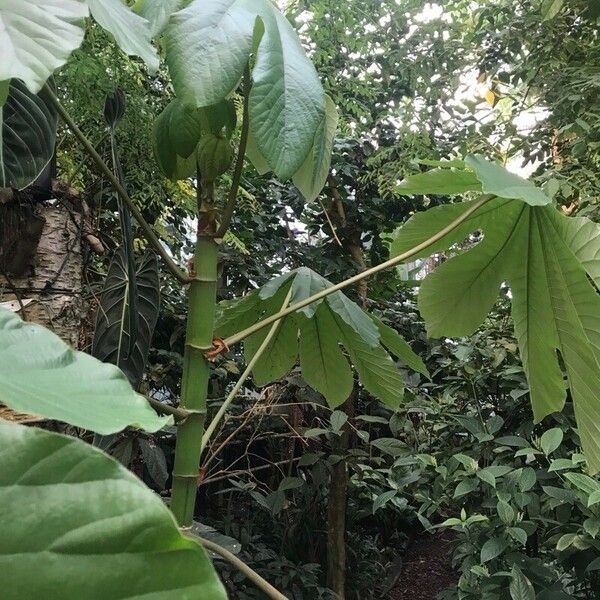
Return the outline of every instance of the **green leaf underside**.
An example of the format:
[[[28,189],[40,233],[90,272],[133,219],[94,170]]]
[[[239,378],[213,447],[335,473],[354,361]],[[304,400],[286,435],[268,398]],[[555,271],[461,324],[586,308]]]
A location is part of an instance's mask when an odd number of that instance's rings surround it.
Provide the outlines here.
[[[2,48],[2,58],[0,62],[0,80],[21,79],[32,93],[37,93],[56,69],[65,64],[71,52],[79,47],[84,38],[83,20],[88,14],[88,4],[82,0],[3,0],[0,6],[0,48]]]
[[[385,324],[378,318],[371,316],[378,329],[381,338],[381,342],[388,350],[392,354],[402,361],[405,365],[414,371],[419,373],[430,379],[429,371],[420,357],[415,353],[407,342],[392,328]]]
[[[469,191],[481,191],[481,184],[474,173],[465,170],[441,168],[406,177],[396,188],[397,193],[403,195],[433,195],[440,194],[447,195],[462,194]]]
[[[157,53],[151,42],[151,29],[150,24],[146,19],[132,11],[122,0],[87,0],[92,15],[99,25],[113,35],[118,45],[126,54],[140,57],[152,72],[158,71],[159,61]]]
[[[528,377],[533,408],[536,420],[562,408],[566,395],[564,377],[558,361],[557,349],[561,355],[572,394],[581,438],[591,469],[600,470],[600,431],[595,423],[600,423],[600,405],[596,392],[600,387],[600,297],[586,276],[598,278],[597,251],[600,228],[585,219],[569,219],[550,206],[532,206],[519,201],[496,198],[490,201],[454,232],[430,249],[427,253],[439,251],[463,239],[469,232],[480,230],[484,233],[483,241],[445,262],[424,281],[420,288],[419,305],[427,324],[429,334],[435,337],[470,335],[480,324],[494,303],[501,283],[506,280],[511,287],[514,325],[524,367]],[[427,239],[429,231],[438,231],[472,204],[464,203],[439,207],[417,215],[398,231],[393,247],[393,253],[400,253],[406,246]]]
[[[132,10],[148,21],[150,29],[150,35],[154,37],[158,36],[163,31],[167,24],[172,13],[181,8],[187,0],[137,0],[133,6]]]
[[[326,182],[330,170],[333,145],[338,123],[338,114],[336,106],[330,97],[326,95],[325,113],[315,135],[313,145],[303,165],[293,176],[293,182],[307,202],[312,202],[318,197]]]
[[[344,402],[350,395],[353,385],[352,371],[342,348],[346,351],[366,389],[382,401],[395,408],[400,404],[403,396],[403,380],[393,360],[380,343],[378,325],[340,291],[283,319],[278,331],[258,361],[253,373],[256,383],[263,384],[278,379],[291,370],[299,358],[303,377],[309,385],[324,395],[329,405],[334,408]],[[281,275],[241,300],[221,304],[217,321],[216,335],[225,337],[248,327],[266,317],[278,312],[287,294],[291,290],[290,304],[296,303],[331,285],[328,281],[306,267]],[[396,353],[411,368],[417,367],[426,373],[426,368],[394,330],[393,335],[385,331],[392,353]],[[254,355],[267,334],[268,327],[246,339],[245,350],[247,361]]]
[[[143,375],[154,329],[158,317],[160,302],[159,264],[157,258],[153,251],[146,251],[136,269],[137,293],[138,329],[132,352],[128,354],[130,335],[128,314],[128,277],[127,264],[123,250],[119,250],[112,260],[101,297],[101,303],[98,311],[91,355],[102,361],[114,364],[123,370],[134,388],[138,388]]]
[[[87,354],[73,350],[53,333],[41,326],[24,322],[12,312],[0,308],[0,402],[15,410],[61,421],[105,435],[118,432],[128,426],[134,426],[153,432],[170,423],[171,419],[158,416],[142,396],[135,393],[124,374],[115,366],[103,363]]]
[[[0,105],[0,187],[25,188],[37,178],[52,158],[54,151],[56,135],[57,115],[44,90],[35,95],[28,90],[22,81],[12,80],[9,87],[9,94],[4,105]]]
[[[130,598],[197,598],[226,599],[226,594],[204,550],[194,542],[182,536],[171,514],[160,498],[115,460],[77,439],[32,428],[0,422],[0,453],[2,464],[0,472],[0,501],[3,507],[2,532],[0,539],[0,569],[3,581],[3,599],[12,600],[59,595],[66,600],[77,599],[104,600]]]
[[[533,206],[545,205],[550,203],[550,198],[531,182],[519,176],[508,171],[500,165],[477,155],[470,155],[465,158],[464,168],[440,168],[408,177],[397,186],[398,193],[408,195],[430,194],[447,195],[462,194],[466,192],[477,191],[508,199],[518,199]]]
[[[280,179],[291,178],[302,166],[312,147],[316,132],[325,112],[325,97],[314,67],[306,55],[291,25],[269,0],[217,0],[208,3],[203,0],[195,0],[190,5],[174,14],[166,31],[167,60],[177,94],[185,103],[195,106],[206,106],[217,103],[231,94],[237,86],[257,41],[256,60],[252,75],[253,83],[249,100],[250,128],[256,156],[262,156]]]

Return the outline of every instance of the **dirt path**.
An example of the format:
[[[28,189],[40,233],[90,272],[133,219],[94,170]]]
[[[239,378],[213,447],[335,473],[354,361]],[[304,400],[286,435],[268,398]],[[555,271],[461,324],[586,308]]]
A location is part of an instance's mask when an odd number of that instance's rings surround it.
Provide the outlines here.
[[[417,538],[409,547],[405,556],[405,560],[396,584],[389,596],[389,600],[435,600],[438,594],[457,581],[457,572],[451,567],[451,536],[447,533],[435,535],[427,535]]]

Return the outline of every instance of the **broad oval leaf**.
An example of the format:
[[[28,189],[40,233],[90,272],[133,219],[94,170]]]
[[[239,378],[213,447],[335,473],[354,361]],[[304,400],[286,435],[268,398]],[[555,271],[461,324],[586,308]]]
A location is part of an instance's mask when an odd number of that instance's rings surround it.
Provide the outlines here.
[[[170,419],[158,416],[143,397],[134,391],[124,374],[115,366],[103,363],[87,354],[73,350],[52,332],[41,326],[24,322],[12,312],[0,308],[0,402],[15,410],[58,420],[105,435],[117,432],[128,426],[135,426],[153,432],[170,423]]]
[[[84,33],[81,22],[88,14],[88,6],[84,0],[3,0],[0,4],[0,47],[2,51],[2,59],[0,63],[0,81],[16,78],[24,81],[28,89],[33,93],[37,93],[54,71],[65,63],[72,51],[78,48],[83,41]]]
[[[167,60],[177,94],[186,103],[196,106],[207,106],[219,102],[235,90],[256,44],[256,62],[252,75],[253,84],[249,98],[250,131],[257,149],[278,177],[284,179],[291,178],[302,166],[312,147],[316,133],[325,113],[325,96],[314,67],[306,55],[291,25],[269,0],[195,0],[190,5],[174,14],[166,31]]]
[[[463,168],[458,169],[440,168],[421,173],[408,176],[395,187],[396,192],[401,195],[452,195],[461,194],[471,191],[481,191],[481,184],[474,173]]]
[[[0,454],[2,461],[0,472],[0,502],[3,507],[2,530],[0,537],[0,566],[3,582],[3,597],[8,600],[28,598],[46,598],[57,593],[65,600],[87,599],[100,600],[149,597],[166,600],[174,597],[225,600],[226,594],[205,551],[198,545],[181,534],[171,514],[162,501],[131,473],[110,457],[77,439],[33,428],[0,422]]]
[[[8,96],[4,105],[0,105],[0,187],[25,188],[37,178],[52,158],[55,146],[57,121],[57,115],[54,107],[49,100],[45,90],[41,90],[37,95],[30,92],[22,81],[14,79],[10,83]]]
[[[151,42],[152,34],[150,24],[146,19],[132,11],[122,0],[87,0],[92,15],[99,25],[113,35],[118,45],[126,54],[140,57],[147,65],[150,70],[154,72],[158,70],[159,64],[157,53]]]
[[[241,78],[245,67],[248,62],[253,43],[253,34],[258,13],[256,7],[263,7],[263,0],[195,0],[186,7],[172,15],[165,33],[167,63],[170,71],[176,93],[185,103],[199,107],[212,105],[227,97],[234,90]]]
[[[268,0],[264,0],[266,7],[261,13],[264,25],[264,32],[258,48],[256,62],[252,75],[253,83],[249,100],[250,127],[258,148],[279,179],[290,179],[301,168],[313,145],[316,133],[325,116],[325,95],[314,66],[306,55],[295,32],[288,21]]]

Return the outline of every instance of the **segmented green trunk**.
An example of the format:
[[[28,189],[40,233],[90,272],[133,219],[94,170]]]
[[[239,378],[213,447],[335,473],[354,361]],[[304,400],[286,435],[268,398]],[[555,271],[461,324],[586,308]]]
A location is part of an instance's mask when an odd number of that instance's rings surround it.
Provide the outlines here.
[[[217,245],[212,237],[198,237],[194,260],[195,277],[190,286],[188,298],[188,318],[182,382],[181,406],[192,413],[178,428],[171,503],[171,509],[180,526],[188,526],[192,524],[198,483],[198,469],[207,408],[207,396],[210,371],[210,365],[203,353],[212,348],[216,302],[217,274]]]

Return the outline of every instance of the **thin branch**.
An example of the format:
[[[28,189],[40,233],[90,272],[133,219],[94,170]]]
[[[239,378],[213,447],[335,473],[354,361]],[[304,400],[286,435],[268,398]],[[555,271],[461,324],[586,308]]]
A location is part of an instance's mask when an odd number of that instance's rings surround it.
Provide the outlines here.
[[[320,198],[318,198],[318,201],[324,213],[329,225],[335,240],[340,247],[343,247],[343,245],[339,238],[337,234],[336,229],[329,215],[329,214]]]
[[[346,288],[367,278],[407,260],[425,250],[447,235],[464,222],[490,200],[489,196],[477,202],[457,218],[430,238],[407,251],[380,264],[361,272],[354,276],[319,292],[287,308],[224,340],[225,344],[230,347],[275,322],[295,312],[336,292]]]
[[[231,403],[235,398],[256,364],[264,352],[276,333],[281,321],[277,321],[272,326],[269,332],[248,364],[246,368],[221,406],[213,419],[206,429],[202,439],[201,451],[203,451],[228,408]],[[281,310],[285,309],[289,303],[292,292],[291,286],[281,307]]]
[[[64,122],[67,124],[86,151],[109,181],[114,189],[129,209],[143,231],[149,243],[164,261],[169,271],[182,283],[189,283],[191,280],[189,276],[177,266],[161,242],[151,226],[146,222],[141,213],[119,181],[88,139],[82,132],[51,89],[46,83],[45,90],[54,106]]]
[[[235,210],[247,146],[249,131],[249,99],[251,82],[249,66],[247,64],[244,74],[243,120],[238,151],[231,187],[229,192],[226,206],[223,212],[222,221],[215,237],[222,238],[228,230],[230,224]]]
[[[258,588],[262,591],[272,600],[288,600],[288,598],[281,593],[257,573],[232,553],[219,545],[213,542],[192,534],[184,530],[183,533],[199,543],[207,549],[222,557],[242,573]]]
[[[185,420],[189,416],[190,412],[184,409],[174,407],[150,397],[146,396],[146,398],[150,405],[158,412],[162,414],[169,415],[174,417],[176,422]]]

